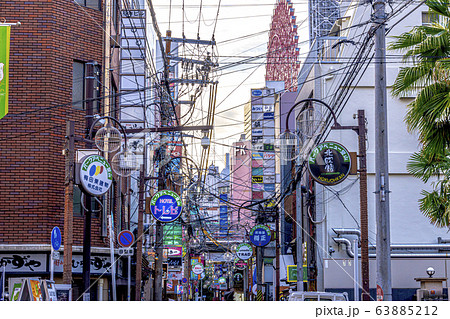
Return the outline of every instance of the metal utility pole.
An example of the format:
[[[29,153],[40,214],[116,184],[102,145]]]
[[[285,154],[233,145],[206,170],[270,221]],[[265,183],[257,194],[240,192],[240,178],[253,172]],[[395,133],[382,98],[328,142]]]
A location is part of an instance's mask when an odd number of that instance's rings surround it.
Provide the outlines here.
[[[74,121],[68,121],[66,127],[66,146],[64,150],[65,158],[65,199],[64,222],[64,250],[63,273],[63,284],[72,284],[72,256],[73,234],[73,198],[74,176],[74,162],[75,132],[75,128]]]
[[[376,30],[375,35],[375,158],[376,180],[376,209],[377,231],[376,252],[377,258],[377,300],[381,300],[392,301],[391,273],[390,246],[390,222],[389,199],[388,141],[387,128],[387,103],[386,80],[386,59],[385,36],[385,21],[386,17],[385,8],[385,0],[376,0],[373,5],[374,13],[374,22]]]

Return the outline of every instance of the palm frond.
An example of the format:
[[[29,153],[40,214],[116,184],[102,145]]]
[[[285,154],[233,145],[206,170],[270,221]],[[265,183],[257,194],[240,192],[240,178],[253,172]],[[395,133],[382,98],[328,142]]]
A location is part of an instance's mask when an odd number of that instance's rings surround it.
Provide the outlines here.
[[[430,222],[434,225],[438,227],[447,227],[450,225],[449,220],[449,199],[447,194],[440,194],[439,192],[435,191],[432,192],[422,191],[423,198],[419,199],[419,207],[421,211],[425,216],[429,218]]]
[[[410,174],[426,183],[428,182],[430,178],[434,176],[438,178],[443,174],[446,175],[450,170],[450,163],[449,154],[448,150],[443,153],[436,153],[430,152],[427,148],[423,148],[421,151],[413,154],[407,164],[407,169]]]
[[[398,97],[402,96],[406,96],[411,93],[416,91],[425,86],[431,84],[432,77],[433,73],[428,66],[421,64],[420,65],[409,67],[404,67],[400,68],[400,70],[392,87],[392,95]]]
[[[449,11],[450,5],[450,1],[448,0],[429,0],[424,3],[428,6],[431,12],[434,12],[443,16],[448,17],[450,18],[450,9]]]

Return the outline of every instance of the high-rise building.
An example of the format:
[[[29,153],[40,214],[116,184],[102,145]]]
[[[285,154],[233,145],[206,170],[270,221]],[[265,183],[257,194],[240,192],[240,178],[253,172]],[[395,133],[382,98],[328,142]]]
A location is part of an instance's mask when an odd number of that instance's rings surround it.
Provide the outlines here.
[[[232,207],[231,218],[231,225],[236,225],[232,230],[237,239],[245,239],[245,232],[244,227],[248,228],[255,222],[251,215],[251,211],[243,209],[239,209],[239,207],[250,203],[252,198],[251,183],[251,142],[245,139],[245,135],[243,135],[240,140],[232,144],[231,163],[231,202],[235,205]]]
[[[100,97],[105,87],[112,87],[111,94],[116,93],[119,87],[118,64],[113,61],[110,73],[111,83],[105,83],[102,68],[104,61],[104,31],[101,26],[105,25],[102,1],[63,0],[45,1],[32,1],[11,0],[0,4],[0,15],[8,22],[21,21],[21,26],[11,28],[9,85],[9,114],[0,121],[0,168],[2,179],[0,190],[2,200],[0,219],[0,261],[6,263],[6,278],[23,277],[34,277],[49,278],[50,262],[50,235],[53,227],[58,226],[63,234],[69,230],[64,228],[64,206],[73,208],[73,226],[72,293],[73,299],[79,298],[82,292],[82,253],[84,213],[81,203],[81,192],[76,185],[73,191],[73,202],[64,196],[65,181],[72,176],[65,176],[65,164],[66,120],[75,121],[75,149],[84,149],[87,129],[95,114],[102,115],[104,100]],[[110,286],[110,252],[105,243],[107,219],[100,206],[93,200],[91,251],[91,270],[92,283],[90,299],[95,301],[101,293],[107,299]],[[111,39],[115,39],[119,31],[118,1],[112,1]],[[115,179],[111,192],[112,203],[111,208],[115,211],[120,205],[121,196]],[[62,282],[63,262],[61,258],[55,265],[55,279],[58,284]],[[111,103],[111,116],[117,116],[117,100],[112,94]],[[87,97],[100,98],[92,103],[92,111],[86,101]],[[111,50],[111,55],[118,55],[118,49],[115,45]],[[63,241],[61,251],[62,258],[65,243]],[[95,281],[101,274],[105,279]],[[116,224],[121,219],[117,215]]]
[[[309,0],[309,25],[310,41],[311,43],[318,38],[327,36],[332,28],[335,22],[340,16],[339,4],[337,0]]]

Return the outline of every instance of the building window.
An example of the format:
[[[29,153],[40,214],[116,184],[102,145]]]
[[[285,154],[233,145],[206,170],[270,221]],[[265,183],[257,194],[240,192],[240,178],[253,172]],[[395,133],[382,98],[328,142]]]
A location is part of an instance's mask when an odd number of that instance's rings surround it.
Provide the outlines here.
[[[87,90],[86,79],[88,63],[77,61],[73,61],[72,98],[72,103],[73,107],[78,109],[85,110],[86,106]],[[100,74],[101,66],[97,64],[93,64],[93,74],[94,76],[92,98],[100,98]],[[100,100],[95,100],[92,102],[93,112],[100,113]]]
[[[85,76],[85,63],[76,61],[73,61],[73,70],[72,93],[72,101],[73,107],[80,109],[85,109],[85,102],[84,104],[85,96],[85,89],[86,85]]]
[[[437,13],[423,12],[422,13],[422,25],[430,25],[434,22],[438,22],[439,20],[439,16]]]
[[[74,0],[77,4],[90,8],[98,10],[100,10],[100,8],[101,0]]]

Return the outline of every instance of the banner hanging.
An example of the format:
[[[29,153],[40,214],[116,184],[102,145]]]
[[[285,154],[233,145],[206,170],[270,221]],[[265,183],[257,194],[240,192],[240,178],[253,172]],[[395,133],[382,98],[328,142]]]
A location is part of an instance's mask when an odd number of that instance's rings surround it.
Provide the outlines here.
[[[9,60],[10,38],[10,26],[0,26],[0,119],[7,115],[8,111],[8,102],[9,80]]]

